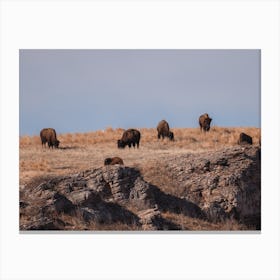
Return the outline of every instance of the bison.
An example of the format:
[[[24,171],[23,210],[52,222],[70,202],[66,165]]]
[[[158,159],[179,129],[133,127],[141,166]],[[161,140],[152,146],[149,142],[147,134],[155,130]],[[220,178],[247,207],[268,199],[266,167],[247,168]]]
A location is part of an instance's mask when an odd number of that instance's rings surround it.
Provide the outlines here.
[[[246,144],[251,144],[251,145],[253,144],[252,137],[242,132],[242,134],[241,132],[239,136],[238,143],[239,145]]]
[[[124,132],[121,139],[117,141],[117,144],[118,148],[125,148],[127,144],[129,147],[130,148],[132,144],[133,145],[134,149],[136,144],[138,149],[139,148],[139,144],[141,135],[139,131],[135,129],[129,129],[125,131]]]
[[[163,121],[160,121],[157,127],[158,134],[158,138],[159,140],[161,136],[163,140],[165,138],[163,137],[167,137],[172,141],[174,141],[174,133],[170,131],[169,126],[169,125],[165,120],[161,120]]]
[[[49,149],[50,147],[54,148],[52,147],[58,148],[60,142],[61,141],[57,140],[56,133],[55,129],[51,128],[45,128],[40,131],[40,136],[42,144],[42,147],[46,145],[47,142],[48,144]]]
[[[210,130],[210,124],[212,120],[206,112],[205,114],[204,114],[199,117],[199,122],[201,132],[203,130],[205,132]]]
[[[123,165],[124,163],[122,159],[118,157],[115,157],[111,158],[106,158],[104,162],[104,165],[113,165],[118,164]]]

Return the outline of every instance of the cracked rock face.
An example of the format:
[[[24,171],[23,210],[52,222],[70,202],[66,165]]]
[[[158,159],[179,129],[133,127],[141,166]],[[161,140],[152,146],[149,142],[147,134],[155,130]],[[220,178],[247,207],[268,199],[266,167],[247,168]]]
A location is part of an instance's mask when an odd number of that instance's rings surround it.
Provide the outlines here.
[[[63,214],[77,216],[86,223],[93,222],[104,224],[122,223],[135,226],[141,230],[180,230],[181,226],[168,221],[162,217],[162,213],[166,211],[215,222],[230,218],[255,223],[256,227],[260,227],[260,206],[261,202],[260,173],[260,152],[259,148],[252,146],[248,147],[233,147],[210,153],[190,154],[169,157],[164,163],[168,174],[177,185],[179,196],[172,195],[164,193],[160,188],[143,180],[139,170],[121,165],[105,166],[97,169],[89,170],[71,176],[59,177],[37,185],[20,190],[20,230],[26,230],[63,229],[67,228],[67,222],[63,221],[59,215]]]
[[[216,221],[220,221],[230,217],[243,220],[244,221],[252,219],[260,219],[261,205],[261,178],[260,149],[257,147],[237,147],[229,148],[214,152],[188,155],[172,159],[165,165],[172,179],[177,182],[181,189],[181,195],[186,199],[196,204],[207,214],[208,218]]]

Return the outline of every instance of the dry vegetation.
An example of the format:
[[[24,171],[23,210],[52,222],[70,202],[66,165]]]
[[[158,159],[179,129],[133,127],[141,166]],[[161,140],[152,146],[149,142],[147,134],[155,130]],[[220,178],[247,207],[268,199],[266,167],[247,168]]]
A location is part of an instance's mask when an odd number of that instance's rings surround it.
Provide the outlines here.
[[[103,166],[105,157],[118,156],[122,158],[127,166],[139,168],[145,180],[157,186],[164,192],[179,196],[178,189],[172,184],[172,180],[166,176],[165,170],[158,163],[165,160],[168,156],[187,153],[196,153],[204,151],[217,150],[223,147],[237,145],[237,141],[240,133],[244,132],[253,137],[253,143],[259,144],[261,130],[257,128],[232,128],[212,127],[209,133],[201,133],[199,128],[176,128],[172,129],[176,141],[172,142],[167,139],[158,141],[156,129],[152,129],[140,128],[141,136],[140,149],[126,148],[123,150],[117,149],[117,141],[122,135],[123,129],[116,129],[108,128],[103,131],[97,131],[85,133],[63,134],[57,134],[60,141],[60,148],[56,149],[42,148],[39,136],[20,136],[20,184],[21,188],[29,184],[35,184],[41,181],[45,178],[50,178],[60,175],[69,175],[84,170]],[[222,224],[211,224],[207,223],[203,224],[195,219],[187,218],[182,215],[175,215],[171,213],[165,213],[164,216],[173,222],[182,224],[185,229],[198,230],[215,230],[219,229],[226,230],[244,230],[244,225],[237,224],[233,221],[228,221]],[[67,217],[70,219],[69,224],[76,224],[75,229],[117,230],[128,230],[127,226],[122,224],[118,225],[80,225],[78,216],[75,222],[73,217]],[[68,220],[65,215],[64,220]],[[134,230],[138,229],[136,225]]]
[[[254,128],[227,128],[213,127],[209,133],[205,134],[200,132],[199,128],[178,128],[173,129],[175,136],[175,141],[171,143],[168,139],[162,140],[157,140],[157,133],[155,129],[139,129],[141,132],[141,138],[139,150],[127,147],[123,150],[118,149],[116,143],[121,136],[124,129],[116,129],[108,128],[104,131],[98,131],[86,133],[64,134],[58,134],[58,138],[61,142],[60,149],[54,149],[42,148],[39,136],[24,136],[20,137],[20,185],[24,185],[36,177],[45,176],[66,175],[81,171],[85,169],[93,168],[102,166],[106,157],[119,156],[124,160],[125,165],[137,167],[141,168],[144,174],[148,175],[152,172],[157,172],[162,175],[159,165],[155,169],[153,163],[169,155],[188,153],[194,153],[218,149],[223,147],[236,145],[240,132],[244,132],[252,136],[254,143],[259,143],[260,133],[260,129]]]

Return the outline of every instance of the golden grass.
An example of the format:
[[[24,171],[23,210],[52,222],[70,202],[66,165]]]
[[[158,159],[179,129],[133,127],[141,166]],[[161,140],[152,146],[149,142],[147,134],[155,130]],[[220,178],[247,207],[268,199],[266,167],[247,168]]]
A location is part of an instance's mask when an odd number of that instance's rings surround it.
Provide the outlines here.
[[[185,153],[195,153],[203,151],[214,150],[219,149],[223,147],[236,145],[240,133],[244,132],[252,136],[254,143],[259,143],[260,135],[260,129],[256,128],[232,128],[212,127],[209,133],[200,132],[199,128],[174,128],[175,141],[171,143],[170,139],[158,140],[156,129],[149,128],[140,128],[141,136],[140,149],[128,149],[128,147],[123,150],[117,148],[117,140],[120,139],[124,130],[119,128],[115,130],[109,127],[102,131],[101,130],[84,133],[74,133],[58,134],[58,138],[61,142],[60,145],[61,149],[56,149],[42,148],[39,136],[26,136],[20,137],[20,184],[25,184],[33,178],[37,176],[49,175],[47,176],[65,175],[91,168],[96,168],[102,166],[106,157],[120,156],[124,161],[124,165],[140,168],[143,174],[154,183],[159,180],[163,182],[168,182],[168,178],[163,179],[164,170],[152,168],[154,161],[162,160],[169,155],[175,155]]]
[[[236,144],[240,133],[244,132],[252,136],[254,143],[259,143],[260,135],[260,129],[247,127],[248,128],[226,128],[213,126],[210,132],[206,133],[202,133],[199,128],[176,128],[172,129],[175,136],[174,146],[181,148],[187,145],[191,148],[212,148],[220,144],[227,145],[232,145]],[[104,130],[100,130],[84,133],[74,133],[58,134],[58,138],[60,142],[61,147],[66,147],[74,145],[81,146],[115,142],[121,138],[124,129],[119,128],[117,129],[107,128]],[[141,135],[141,144],[154,142],[158,142],[156,129],[150,128],[139,128]],[[39,135],[37,136],[24,136],[20,137],[20,148],[37,145],[41,144]],[[162,141],[162,145],[170,145],[169,141]]]
[[[229,231],[250,230],[254,230],[254,229],[247,226],[248,225],[241,224],[237,221],[233,219],[228,219],[223,222],[213,223],[212,223],[208,221],[195,218],[188,217],[182,214],[176,214],[169,212],[164,212],[166,213],[162,213],[162,215],[165,219],[170,221],[181,226],[182,230],[203,231]]]
[[[64,228],[62,229],[67,230],[82,231],[86,230],[97,231],[116,231],[141,230],[141,226],[139,226],[135,224],[129,225],[124,223],[118,222],[107,224],[102,224],[94,221],[86,222],[84,220],[81,213],[77,213],[74,215],[69,215],[64,213],[60,213],[58,217],[60,219],[66,224]]]

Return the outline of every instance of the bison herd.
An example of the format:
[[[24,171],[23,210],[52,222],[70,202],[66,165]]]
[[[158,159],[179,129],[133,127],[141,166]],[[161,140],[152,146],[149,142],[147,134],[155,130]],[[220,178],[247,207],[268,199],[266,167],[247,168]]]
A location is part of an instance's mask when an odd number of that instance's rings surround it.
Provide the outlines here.
[[[124,149],[127,145],[130,149],[131,146],[139,148],[140,141],[141,135],[140,131],[133,129],[128,129],[123,132],[122,138],[117,141],[117,147],[120,149]],[[40,135],[42,146],[45,147],[47,142],[49,148],[58,148],[60,142],[57,138],[55,129],[51,128],[45,128],[40,131]],[[171,141],[174,141],[174,133],[170,130],[168,122],[163,120],[158,123],[157,128],[157,135],[158,139],[163,138],[161,139],[167,138]],[[199,117],[198,123],[199,121],[200,130],[206,133],[210,130],[210,125],[212,120],[207,113],[205,113]],[[243,144],[252,144],[252,137],[244,133],[241,133],[238,140],[238,144],[242,145]],[[124,164],[122,159],[118,157],[111,158],[106,158],[103,165]]]

